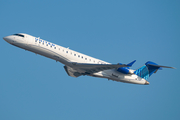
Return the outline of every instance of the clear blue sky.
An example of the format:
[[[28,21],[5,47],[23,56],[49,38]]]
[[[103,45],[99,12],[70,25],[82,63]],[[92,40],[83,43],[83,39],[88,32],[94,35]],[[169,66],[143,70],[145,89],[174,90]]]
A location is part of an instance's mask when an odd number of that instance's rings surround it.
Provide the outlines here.
[[[180,81],[179,77],[180,63],[180,0],[124,0],[120,1],[94,0],[89,1],[81,0],[10,0],[0,0],[0,41],[1,47],[0,56],[1,54],[0,85],[0,120],[121,120],[176,120],[180,119]],[[29,34],[60,45],[111,63],[128,63],[136,59],[137,61],[132,68],[136,69],[141,66],[146,62],[150,60],[159,64],[176,67],[178,69],[166,69],[159,71],[148,79],[151,85],[145,86],[109,81],[105,79],[84,76],[77,78],[73,78],[68,76],[65,71],[62,64],[47,58],[24,50],[11,45],[4,41],[2,38],[8,35],[21,32]]]

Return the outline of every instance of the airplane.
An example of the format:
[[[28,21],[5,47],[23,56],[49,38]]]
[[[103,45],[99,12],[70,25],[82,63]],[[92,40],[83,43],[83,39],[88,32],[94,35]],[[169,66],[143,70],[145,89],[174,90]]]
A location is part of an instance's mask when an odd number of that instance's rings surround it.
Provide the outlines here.
[[[119,64],[112,64],[89,56],[61,46],[47,41],[42,39],[39,38],[41,37],[36,37],[23,33],[18,33],[16,34],[10,35],[2,38],[5,40],[5,41],[15,46],[35,53],[52,59],[61,63],[65,65],[64,68],[68,75],[72,77],[78,77],[84,75],[95,77],[104,78],[115,81],[120,82],[128,83],[145,85],[149,85],[149,83],[147,80],[152,74],[163,68],[171,68],[175,69],[174,67],[162,66],[150,61],[147,62],[141,67],[136,70],[130,69],[130,67],[137,61],[135,60],[127,64],[117,63]]]

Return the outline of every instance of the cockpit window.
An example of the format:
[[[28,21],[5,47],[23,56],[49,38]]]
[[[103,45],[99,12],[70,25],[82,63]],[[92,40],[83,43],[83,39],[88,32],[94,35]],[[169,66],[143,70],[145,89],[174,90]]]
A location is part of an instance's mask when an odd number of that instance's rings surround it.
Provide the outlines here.
[[[20,34],[12,34],[14,35],[22,37],[24,37],[24,35]]]

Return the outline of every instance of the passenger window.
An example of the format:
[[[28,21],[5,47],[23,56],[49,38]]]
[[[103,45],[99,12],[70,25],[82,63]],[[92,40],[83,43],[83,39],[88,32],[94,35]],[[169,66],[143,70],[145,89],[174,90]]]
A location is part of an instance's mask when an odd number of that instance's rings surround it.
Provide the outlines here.
[[[87,60],[87,58],[84,59]]]
[[[80,55],[77,56],[80,57]]]
[[[48,44],[45,45],[48,46]]]
[[[76,54],[73,55],[76,56]]]
[[[53,48],[56,49],[56,47]]]
[[[68,53],[68,51],[65,52]]]
[[[82,58],[83,60],[83,55]]]

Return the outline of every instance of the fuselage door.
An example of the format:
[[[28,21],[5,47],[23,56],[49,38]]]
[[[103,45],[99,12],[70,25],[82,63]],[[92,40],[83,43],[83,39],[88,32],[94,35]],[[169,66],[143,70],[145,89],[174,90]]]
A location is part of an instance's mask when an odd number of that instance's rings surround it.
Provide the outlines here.
[[[38,46],[39,38],[32,38],[34,39],[33,42],[36,46]]]
[[[26,46],[28,45],[28,36],[26,35],[24,35],[24,38],[22,38]]]
[[[35,37],[29,36],[26,37],[27,43],[30,47],[34,42],[36,40],[32,39]]]

